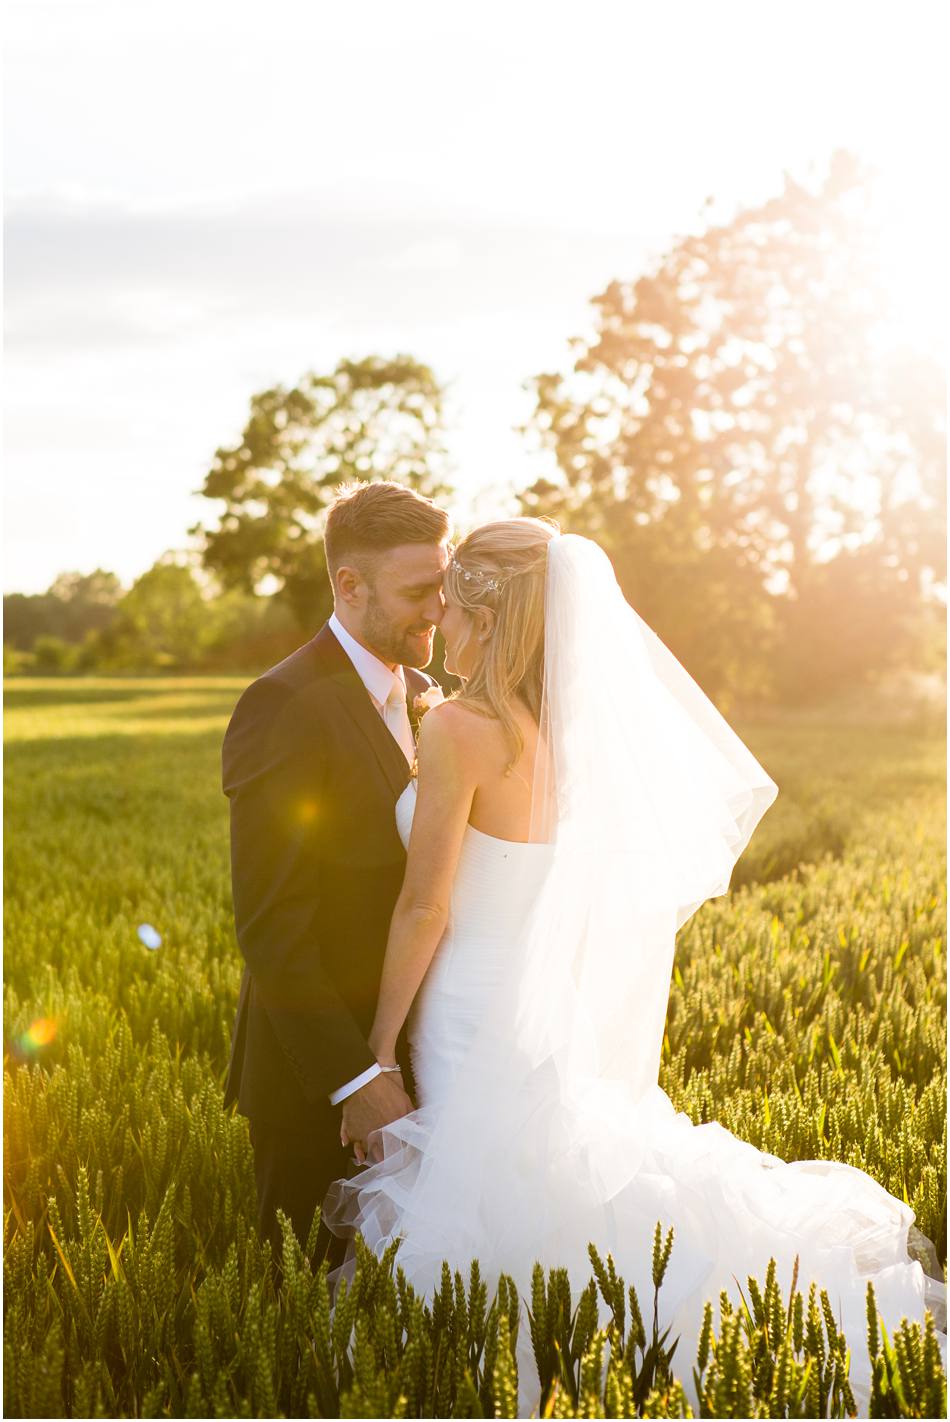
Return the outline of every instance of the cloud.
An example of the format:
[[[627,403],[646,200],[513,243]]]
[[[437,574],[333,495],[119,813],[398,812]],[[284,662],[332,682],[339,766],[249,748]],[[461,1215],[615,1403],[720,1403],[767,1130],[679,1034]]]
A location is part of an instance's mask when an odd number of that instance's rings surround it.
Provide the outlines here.
[[[186,338],[200,326],[313,316],[343,323],[417,324],[450,323],[496,311],[498,315],[547,311],[583,274],[601,265],[605,279],[621,273],[603,263],[606,254],[629,251],[628,270],[637,264],[636,244],[629,239],[565,233],[523,224],[444,222],[437,226],[423,219],[340,211],[287,199],[243,207],[150,211],[61,197],[15,204],[7,221],[7,290],[10,349],[48,344],[101,346]]]
[[[63,354],[179,342],[215,318],[209,305],[181,298],[174,290],[128,288],[98,293],[93,300],[69,289],[58,293],[32,292],[11,303],[12,313],[5,324],[8,347],[27,355],[52,348]]]
[[[387,264],[391,271],[452,271],[460,265],[462,258],[462,245],[457,239],[445,238],[437,238],[413,243],[390,258]]]

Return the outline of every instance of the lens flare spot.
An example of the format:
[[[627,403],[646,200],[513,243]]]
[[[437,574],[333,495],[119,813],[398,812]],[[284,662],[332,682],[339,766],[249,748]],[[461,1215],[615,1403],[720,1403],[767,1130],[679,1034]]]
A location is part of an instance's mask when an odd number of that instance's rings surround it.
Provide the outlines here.
[[[146,948],[152,951],[157,950],[162,945],[162,938],[156,929],[150,924],[146,923],[139,925],[137,932],[140,940]]]
[[[317,818],[318,808],[316,801],[312,800],[304,800],[299,803],[297,809],[298,819],[301,824],[310,824]]]
[[[27,1052],[36,1052],[50,1043],[57,1034],[58,1024],[55,1018],[37,1018],[20,1038],[19,1042],[22,1049]]]

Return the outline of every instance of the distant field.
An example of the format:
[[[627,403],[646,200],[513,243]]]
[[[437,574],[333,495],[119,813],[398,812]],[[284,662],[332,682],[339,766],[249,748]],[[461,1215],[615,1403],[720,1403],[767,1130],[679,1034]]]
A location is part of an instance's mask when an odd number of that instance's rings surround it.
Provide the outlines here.
[[[224,1269],[235,1244],[242,1261],[253,1240],[253,1180],[245,1123],[220,1108],[220,1091],[241,970],[230,914],[226,804],[218,781],[221,736],[244,679],[13,680],[6,689],[5,1139],[8,1338],[18,1339],[5,1368],[7,1415],[180,1414],[186,1406],[213,1408],[194,1354],[195,1290],[207,1271]],[[780,786],[780,795],[736,872],[733,894],[705,905],[679,936],[661,1080],[677,1106],[787,1158],[833,1157],[858,1165],[911,1205],[946,1262],[946,1005],[944,741],[939,729],[773,717],[735,727]],[[216,1404],[260,1410],[246,1383],[229,1373]],[[152,950],[138,936],[145,924],[162,942]]]

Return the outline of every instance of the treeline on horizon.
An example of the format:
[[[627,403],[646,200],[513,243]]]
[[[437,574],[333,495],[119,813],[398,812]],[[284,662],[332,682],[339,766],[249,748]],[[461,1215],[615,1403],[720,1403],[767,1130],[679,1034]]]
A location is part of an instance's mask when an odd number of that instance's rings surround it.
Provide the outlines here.
[[[944,373],[937,359],[896,340],[897,316],[880,254],[873,174],[841,152],[811,186],[787,175],[777,196],[716,221],[710,210],[637,280],[613,282],[594,299],[594,334],[573,342],[571,369],[533,377],[534,408],[522,432],[551,471],[516,495],[520,512],[555,517],[563,530],[587,534],[606,547],[627,597],[713,698],[805,702],[903,670],[941,672],[945,664],[946,523]],[[370,356],[255,394],[238,444],[217,450],[202,489],[219,516],[190,530],[190,547],[166,554],[127,590],[109,571],[64,574],[43,594],[4,597],[4,669],[8,673],[257,672],[311,636],[332,609],[320,535],[325,511],[341,482],[389,477],[451,504],[441,388],[430,369],[409,355]]]

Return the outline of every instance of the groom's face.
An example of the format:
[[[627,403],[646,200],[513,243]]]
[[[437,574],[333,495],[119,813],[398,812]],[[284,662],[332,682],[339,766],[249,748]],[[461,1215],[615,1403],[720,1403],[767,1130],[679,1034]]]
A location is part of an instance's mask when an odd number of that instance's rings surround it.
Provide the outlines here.
[[[377,555],[365,570],[362,603],[362,641],[385,662],[422,668],[432,660],[434,627],[440,622],[443,610],[442,581],[447,559],[446,543],[402,545]]]

